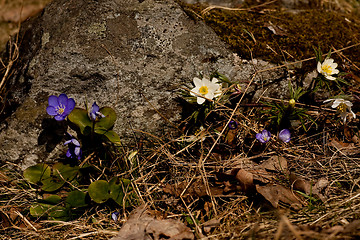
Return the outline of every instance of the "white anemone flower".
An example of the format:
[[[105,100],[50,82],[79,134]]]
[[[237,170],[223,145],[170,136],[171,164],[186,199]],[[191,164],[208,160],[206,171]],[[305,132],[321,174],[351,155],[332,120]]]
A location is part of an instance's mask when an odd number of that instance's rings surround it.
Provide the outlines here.
[[[324,103],[328,102],[332,102],[331,108],[337,109],[338,113],[340,113],[341,118],[344,122],[345,124],[347,116],[350,113],[354,119],[356,117],[355,113],[351,110],[351,108],[353,105],[350,101],[339,98],[335,99],[329,99],[324,101]]]
[[[318,62],[317,66],[317,70],[320,74],[324,75],[327,79],[331,80],[335,80],[336,78],[332,76],[332,75],[340,73],[339,72],[339,70],[335,68],[339,65],[336,63],[334,63],[334,60],[330,58],[326,58],[323,63]]]
[[[203,104],[207,98],[211,100],[221,95],[221,85],[217,83],[219,79],[213,78],[212,81],[211,81],[206,78],[200,79],[196,77],[193,80],[195,87],[196,88],[191,89],[191,93],[190,94],[197,97],[197,103],[199,104]]]

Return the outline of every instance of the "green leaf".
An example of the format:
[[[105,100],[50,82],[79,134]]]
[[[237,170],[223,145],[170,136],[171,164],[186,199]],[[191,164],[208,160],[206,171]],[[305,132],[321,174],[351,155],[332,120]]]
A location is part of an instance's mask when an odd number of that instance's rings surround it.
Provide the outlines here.
[[[42,180],[50,177],[51,171],[50,167],[46,164],[42,163],[40,163],[33,166],[27,168],[23,173],[24,178],[29,182],[35,184],[41,181]]]
[[[51,219],[61,221],[67,221],[71,218],[70,217],[69,209],[66,208],[61,206],[53,206],[53,207],[49,209],[48,216]]]
[[[44,199],[43,201],[46,203],[55,205],[61,202],[61,197],[57,195],[50,195],[50,196]]]
[[[37,203],[39,204],[32,205],[30,208],[30,214],[34,217],[42,217],[47,215],[47,211],[52,207],[54,206],[49,204]]]
[[[68,115],[68,119],[73,123],[78,126],[80,130],[83,135],[89,135],[91,132],[92,125],[92,121],[90,119],[86,110],[84,110],[86,109],[76,108]]]
[[[83,192],[78,190],[77,190],[70,192],[66,200],[66,204],[67,203],[72,207],[83,207],[89,205],[86,202],[86,193]]]
[[[52,219],[57,220],[65,221],[69,220],[69,210],[61,206],[55,206],[50,204],[38,203],[39,204],[32,205],[30,208],[30,214],[34,217],[43,217],[47,216]]]
[[[97,203],[102,203],[107,201],[110,197],[109,184],[107,181],[103,180],[98,180],[91,183],[88,188],[88,192],[92,200],[96,202]]]
[[[63,186],[66,180],[67,181],[71,181],[75,177],[78,172],[79,168],[78,166],[72,167],[69,165],[65,165],[61,163],[56,163],[53,167],[53,175],[41,181],[43,185],[41,189],[48,192],[52,192],[57,190]]]
[[[121,140],[119,136],[115,131],[111,130],[110,130],[103,135],[111,142],[117,145],[121,145]]]
[[[54,176],[52,177],[51,177],[41,181],[41,183],[44,185],[41,188],[43,191],[52,192],[57,190],[63,186],[65,182],[64,180],[58,177]]]
[[[112,108],[108,107],[104,107],[99,110],[105,117],[100,119],[99,120],[95,122],[94,132],[99,134],[103,134],[112,128],[117,118],[115,111]]]
[[[131,182],[129,179],[123,179],[119,177],[115,177],[111,179],[109,183],[110,197],[111,198],[117,203],[121,206],[123,204],[124,196],[125,198],[125,193],[130,190],[132,190],[128,188]]]
[[[78,172],[79,168],[79,166],[76,166],[72,167],[69,165],[65,165],[61,163],[56,163],[53,167],[54,176],[59,176],[57,177],[62,178],[66,181],[71,181],[75,177]]]

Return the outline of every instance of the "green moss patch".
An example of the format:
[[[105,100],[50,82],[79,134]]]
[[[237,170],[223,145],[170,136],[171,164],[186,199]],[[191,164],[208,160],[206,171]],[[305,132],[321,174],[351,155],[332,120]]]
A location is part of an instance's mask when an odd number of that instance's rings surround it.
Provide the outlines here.
[[[281,63],[288,61],[302,60],[310,57],[314,57],[314,48],[321,48],[323,52],[328,52],[329,50],[340,49],[360,42],[360,20],[351,15],[328,10],[316,9],[311,9],[299,10],[295,12],[297,13],[286,11],[275,6],[270,8],[242,11],[233,11],[221,9],[213,9],[207,13],[203,14],[200,12],[208,6],[202,5],[189,5],[183,4],[182,6],[189,15],[199,17],[217,33],[221,39],[230,45],[232,50],[242,57],[247,59],[254,58],[260,58],[275,63]],[[343,52],[353,64],[360,65],[360,46],[357,46]]]

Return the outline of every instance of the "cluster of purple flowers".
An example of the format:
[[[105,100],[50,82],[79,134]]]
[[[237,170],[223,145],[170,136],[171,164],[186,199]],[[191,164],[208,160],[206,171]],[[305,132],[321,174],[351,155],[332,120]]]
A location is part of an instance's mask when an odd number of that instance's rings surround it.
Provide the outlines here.
[[[60,94],[59,97],[52,95],[48,98],[48,106],[46,110],[49,115],[54,116],[55,120],[59,121],[63,121],[72,111],[75,107],[75,100],[72,98],[68,98],[66,94]],[[82,153],[81,147],[79,141],[74,137],[71,134],[67,133],[70,139],[65,142],[64,145],[68,145],[68,150],[66,154],[67,157],[81,159]],[[100,119],[106,117],[98,110],[100,110],[99,106],[94,102],[91,108],[89,116],[92,122],[94,122]]]
[[[261,133],[257,133],[256,135],[256,139],[260,141],[261,143],[265,143],[269,141],[271,138],[271,133],[268,131],[264,129]],[[280,131],[278,136],[280,140],[284,142],[284,143],[288,143],[291,139],[291,134],[289,129],[284,129]]]
[[[264,129],[261,133],[257,133],[256,135],[256,139],[262,143],[264,143],[268,142],[271,138],[271,134],[268,130]],[[284,142],[284,143],[288,143],[291,139],[291,133],[289,129],[284,129],[280,131],[278,136],[280,140]],[[228,125],[228,128],[231,129],[235,129],[238,127],[238,123],[236,121],[232,120],[231,120]]]

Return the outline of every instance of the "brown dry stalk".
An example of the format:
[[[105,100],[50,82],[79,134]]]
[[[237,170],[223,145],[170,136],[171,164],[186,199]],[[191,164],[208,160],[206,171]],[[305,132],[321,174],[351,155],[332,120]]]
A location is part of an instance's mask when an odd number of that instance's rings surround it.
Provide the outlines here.
[[[19,211],[15,210],[14,212],[29,226],[36,231],[38,231],[28,219],[22,215]]]
[[[11,39],[10,40],[10,44],[9,61],[5,67],[6,70],[2,79],[0,83],[0,93],[4,86],[5,82],[7,79],[11,69],[16,60],[18,59],[19,55],[19,51],[18,47],[16,43],[12,44]],[[14,48],[14,52],[12,52],[12,45]],[[4,65],[3,61],[0,59],[2,64]]]
[[[231,8],[222,6],[214,5],[208,7],[201,11],[202,16],[203,15],[214,9],[220,9],[232,11],[249,11],[256,8],[262,7],[268,5],[277,1],[278,0],[272,0],[274,1],[266,2],[262,4],[247,8]]]

